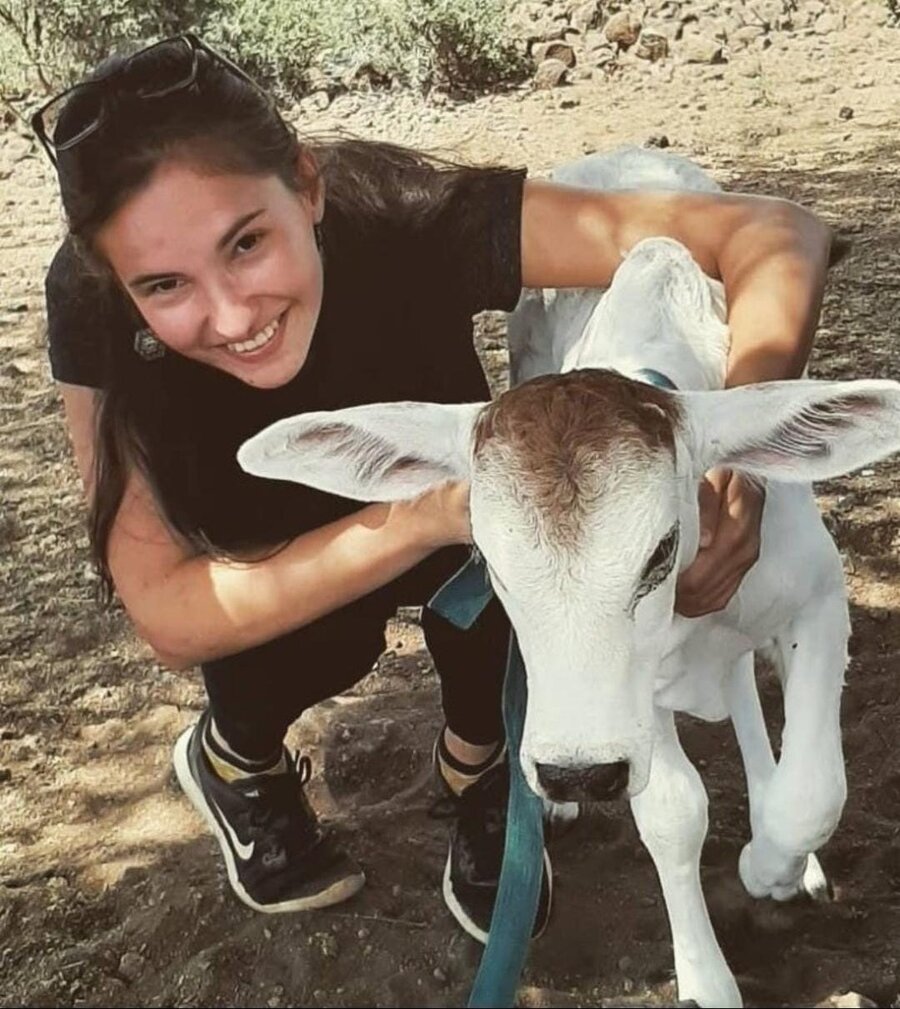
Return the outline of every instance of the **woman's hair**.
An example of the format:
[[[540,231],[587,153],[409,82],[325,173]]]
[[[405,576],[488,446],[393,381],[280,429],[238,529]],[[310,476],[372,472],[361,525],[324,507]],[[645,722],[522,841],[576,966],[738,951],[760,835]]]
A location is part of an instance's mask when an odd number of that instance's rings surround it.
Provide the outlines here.
[[[124,57],[107,59],[89,78],[100,82],[112,76],[103,122],[92,134],[57,155],[62,199],[74,247],[109,298],[126,299],[93,244],[98,231],[128,199],[146,185],[157,166],[176,157],[213,172],[279,177],[292,191],[306,192],[324,178],[328,205],[362,233],[373,221],[405,219],[416,227],[437,216],[460,185],[485,171],[391,145],[335,136],[301,144],[292,127],[281,118],[267,95],[233,70],[200,51],[196,83],[156,98],[117,93],[114,76],[124,67]],[[208,450],[210,429],[224,378],[209,375],[212,370],[173,353],[149,365],[136,354],[129,339],[107,339],[106,384],[99,396],[92,495],[89,518],[91,552],[108,598],[113,588],[108,562],[109,536],[123,499],[129,470],[136,467],[148,482],[169,525],[199,552],[228,555],[241,536],[218,536],[200,516],[209,513],[208,491],[198,474],[203,471],[201,453]],[[148,81],[173,79],[172,59],[187,59],[186,48],[161,46],[141,58],[141,75]],[[59,126],[72,135],[97,107],[96,93],[77,88],[60,115]],[[267,543],[257,530],[247,530],[243,548]],[[309,173],[297,171],[304,151],[308,155]],[[136,330],[144,324],[132,309]],[[234,379],[224,379],[235,396]],[[198,429],[207,434],[206,449]],[[327,213],[325,243],[328,248]]]

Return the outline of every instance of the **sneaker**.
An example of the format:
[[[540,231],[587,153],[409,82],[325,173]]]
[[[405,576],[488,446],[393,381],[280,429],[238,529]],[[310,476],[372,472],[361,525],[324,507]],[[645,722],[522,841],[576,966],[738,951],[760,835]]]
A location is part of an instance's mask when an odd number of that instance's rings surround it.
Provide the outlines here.
[[[273,913],[321,908],[348,899],[362,887],[365,878],[362,869],[335,845],[319,825],[303,790],[311,774],[310,758],[287,754],[288,771],[275,775],[258,774],[227,784],[212,770],[201,741],[209,718],[208,712],[178,738],[174,750],[174,766],[181,788],[209,825],[222,850],[230,884],[241,901],[258,911]]]
[[[454,821],[443,879],[443,894],[446,905],[462,928],[471,936],[486,944],[497,893],[504,852],[509,784],[509,764],[505,760],[487,771],[458,797],[444,784],[441,774],[437,772],[446,794],[435,806],[433,814],[439,817],[453,817]],[[541,890],[532,938],[542,935],[549,919],[552,897],[552,871],[548,853],[544,847]]]

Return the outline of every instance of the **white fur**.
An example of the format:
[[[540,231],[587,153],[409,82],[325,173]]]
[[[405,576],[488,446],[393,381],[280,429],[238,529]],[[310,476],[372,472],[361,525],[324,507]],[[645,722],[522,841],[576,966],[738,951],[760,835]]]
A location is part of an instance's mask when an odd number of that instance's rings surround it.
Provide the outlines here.
[[[629,793],[638,827],[659,872],[672,930],[680,997],[707,1006],[739,1006],[740,995],[711,929],[699,882],[699,856],[706,830],[706,794],[678,742],[672,712],[683,711],[710,720],[732,717],[748,778],[751,839],[740,857],[740,876],[750,894],[785,899],[803,889],[821,898],[828,886],[813,853],[830,837],[846,797],[838,711],[849,627],[840,558],[818,515],[808,481],[845,472],[900,449],[900,385],[892,382],[780,383],[721,392],[728,342],[721,285],[705,277],[684,248],[667,239],[650,239],[631,249],[606,292],[526,292],[509,325],[514,379],[573,368],[607,367],[632,375],[644,367],[662,371],[676,382],[683,412],[675,454],[638,459],[628,445],[616,446],[610,466],[597,473],[592,507],[582,520],[577,548],[559,546],[528,500],[528,467],[502,449],[472,456],[472,431],[482,406],[383,404],[286,420],[255,437],[242,449],[240,462],[258,474],[292,479],[361,500],[393,499],[456,477],[470,478],[472,531],[519,638],[528,676],[529,701],[520,756],[527,780],[540,795],[535,763],[580,767],[625,760],[630,763]],[[673,614],[676,572],[691,563],[698,543],[697,488],[703,471],[724,464],[769,479],[760,557],[725,610],[692,621]],[[558,179],[596,186],[715,189],[694,165],[658,152],[627,150],[560,169]],[[770,649],[783,672],[785,721],[780,760],[775,761],[763,722],[753,672],[753,651]],[[656,546],[676,521],[682,530],[677,564],[665,580],[635,604],[637,578]]]

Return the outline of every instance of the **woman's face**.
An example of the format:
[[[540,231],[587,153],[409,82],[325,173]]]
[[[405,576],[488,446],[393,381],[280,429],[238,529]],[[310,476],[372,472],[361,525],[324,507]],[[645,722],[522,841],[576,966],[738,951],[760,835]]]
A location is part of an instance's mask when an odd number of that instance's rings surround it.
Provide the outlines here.
[[[254,387],[275,388],[294,378],[306,360],[322,301],[322,266],[313,231],[323,212],[323,194],[294,193],[275,175],[212,174],[180,160],[158,166],[147,185],[127,201],[98,232],[97,245],[157,338],[178,353],[226,372]]]

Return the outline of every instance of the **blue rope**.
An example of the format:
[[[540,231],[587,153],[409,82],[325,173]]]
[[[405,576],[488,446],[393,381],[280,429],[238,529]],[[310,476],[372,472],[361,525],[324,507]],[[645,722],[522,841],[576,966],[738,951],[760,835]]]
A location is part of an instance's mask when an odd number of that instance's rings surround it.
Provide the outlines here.
[[[504,854],[495,906],[487,942],[468,1003],[468,1007],[495,1007],[506,1009],[515,1005],[516,994],[537,912],[543,869],[543,833],[542,802],[527,785],[520,764],[519,756],[527,699],[527,688],[524,665],[515,635],[511,633],[503,695],[503,711],[507,742],[510,783]],[[463,630],[469,628],[493,596],[484,561],[474,552],[468,562],[438,590],[428,606]]]

